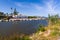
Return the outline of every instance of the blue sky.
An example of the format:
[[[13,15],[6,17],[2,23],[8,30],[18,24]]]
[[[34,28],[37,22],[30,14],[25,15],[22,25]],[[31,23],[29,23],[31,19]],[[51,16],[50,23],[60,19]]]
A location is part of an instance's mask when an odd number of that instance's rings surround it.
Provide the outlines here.
[[[60,0],[0,0],[0,11],[3,12],[7,13],[11,13],[11,7],[14,8],[16,8],[19,13],[22,14],[32,16],[46,16],[47,18],[48,14],[54,15],[55,14],[59,14],[60,16]]]

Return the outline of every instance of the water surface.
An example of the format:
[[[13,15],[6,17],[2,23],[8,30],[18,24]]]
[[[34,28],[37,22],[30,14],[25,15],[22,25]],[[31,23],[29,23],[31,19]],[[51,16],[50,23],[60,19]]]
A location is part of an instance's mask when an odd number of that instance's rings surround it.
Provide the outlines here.
[[[37,27],[38,28],[40,24],[42,24],[46,26],[48,25],[48,24],[47,20],[33,20],[29,21],[21,21],[9,22],[0,22],[0,34],[4,35],[14,33],[21,33],[30,34],[36,31]]]

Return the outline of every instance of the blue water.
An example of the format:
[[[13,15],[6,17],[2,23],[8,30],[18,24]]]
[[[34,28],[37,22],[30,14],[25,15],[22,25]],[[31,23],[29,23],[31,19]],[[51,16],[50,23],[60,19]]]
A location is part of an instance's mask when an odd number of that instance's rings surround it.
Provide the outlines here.
[[[42,25],[47,26],[48,24],[47,20],[32,20],[30,21],[21,21],[9,22],[0,22],[0,34],[4,35],[7,34],[17,33],[21,33],[30,34],[36,31],[40,24],[44,24]]]

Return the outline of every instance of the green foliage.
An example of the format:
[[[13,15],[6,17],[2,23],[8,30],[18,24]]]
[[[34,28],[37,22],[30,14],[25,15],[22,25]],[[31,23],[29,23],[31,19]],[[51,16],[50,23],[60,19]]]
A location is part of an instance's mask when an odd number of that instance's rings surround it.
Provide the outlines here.
[[[0,16],[4,16],[4,13],[2,12],[0,12]]]
[[[58,31],[60,31],[58,27],[54,27],[51,33],[52,36],[55,36],[60,35],[60,32]]]
[[[58,14],[50,16],[48,13],[48,17],[50,24],[54,24],[58,23],[59,15]]]
[[[16,15],[18,15],[18,13],[15,7],[13,14]]]
[[[42,27],[41,26],[40,31],[44,32],[46,30]]]
[[[38,18],[35,16],[28,16],[28,18]]]
[[[22,37],[24,38],[20,38],[23,40],[32,40],[27,36]]]
[[[28,35],[23,35],[25,36],[17,34],[20,36],[14,35],[4,36],[0,35],[0,40],[31,40],[31,37],[30,39]]]
[[[45,30],[44,26],[43,25],[39,25],[38,31],[40,31],[44,32]]]
[[[54,31],[52,32],[51,33],[52,36],[57,36],[58,32],[59,31]]]
[[[6,13],[6,15],[4,12],[0,12],[0,19],[5,19],[9,20],[11,18],[13,17],[7,16],[10,14]],[[12,15],[15,14],[13,15],[18,15],[18,13],[15,7],[13,14],[12,12],[11,16]],[[12,11],[12,8],[11,9]]]
[[[0,19],[7,19],[8,17],[9,16],[5,16],[7,15],[2,12],[0,12]],[[8,14],[8,13],[7,12],[7,14]]]
[[[15,37],[10,40],[32,40],[27,36],[25,36],[21,38],[19,37]]]

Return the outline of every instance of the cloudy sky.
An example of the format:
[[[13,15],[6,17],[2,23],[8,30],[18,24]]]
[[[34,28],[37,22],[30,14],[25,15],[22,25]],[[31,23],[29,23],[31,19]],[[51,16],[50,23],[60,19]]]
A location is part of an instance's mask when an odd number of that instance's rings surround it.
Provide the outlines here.
[[[59,14],[60,16],[60,0],[0,0],[0,11],[3,12],[7,13],[11,13],[11,7],[14,8],[16,8],[19,13],[21,14],[33,16],[48,16],[48,14],[54,15],[55,14]]]

